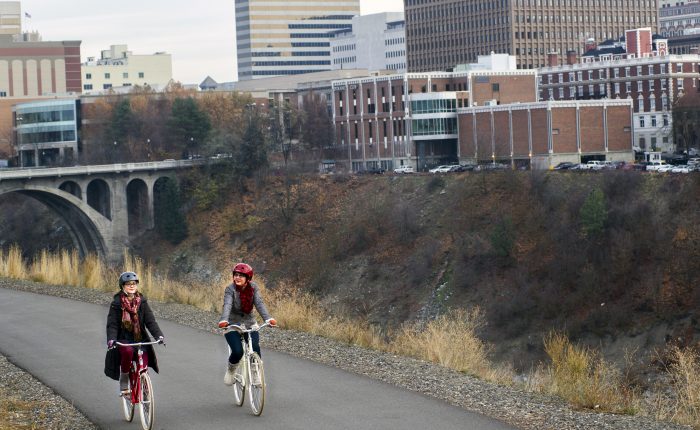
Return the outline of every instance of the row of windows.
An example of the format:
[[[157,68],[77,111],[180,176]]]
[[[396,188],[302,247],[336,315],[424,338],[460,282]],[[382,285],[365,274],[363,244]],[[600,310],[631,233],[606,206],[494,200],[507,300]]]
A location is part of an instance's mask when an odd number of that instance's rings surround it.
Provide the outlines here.
[[[420,100],[411,102],[411,109],[414,114],[441,113],[448,112],[456,112],[456,99],[435,99],[433,100]]]
[[[315,65],[331,65],[330,60],[310,60],[306,61],[260,61],[252,62],[252,66],[254,67],[283,66],[292,66]]]
[[[401,57],[405,57],[406,53],[405,50],[401,50],[399,51],[390,51],[385,53],[385,58],[392,58]]]
[[[341,52],[348,51],[352,50],[352,51],[356,50],[356,44],[352,43],[354,44],[351,44],[336,46],[333,47],[333,52]]]
[[[18,139],[20,144],[37,144],[44,143],[67,142],[76,141],[76,134],[74,128],[67,130],[44,131],[38,132],[22,133],[18,133]]]
[[[571,99],[604,98],[607,97],[606,87],[605,84],[600,84],[597,88],[593,85],[587,85],[587,94],[585,91],[586,87],[582,86],[573,87],[569,87],[568,97],[563,87],[558,89],[558,100]],[[657,109],[656,104],[657,97],[653,94],[648,95],[649,105],[649,111],[654,111]],[[637,99],[637,111],[642,112],[646,111],[644,103],[644,97],[640,94]],[[668,108],[668,97],[665,93],[661,95],[661,110],[665,112]],[[621,94],[621,87],[619,83],[613,84],[613,96],[619,98]],[[554,89],[550,88],[548,94],[550,100],[555,100],[555,94]],[[627,98],[632,98],[628,89]]]
[[[17,112],[17,120],[18,124],[32,124],[53,122],[70,121],[75,120],[74,110],[72,109],[55,110],[35,112]]]
[[[288,24],[288,29],[351,29],[353,25],[349,24],[332,24]]]
[[[328,47],[330,46],[330,42],[292,42],[291,45],[293,47]]]
[[[267,76],[288,75],[294,75],[308,73],[317,72],[320,70],[258,70],[250,72],[242,72],[238,74],[245,76]]]
[[[611,23],[656,22],[656,16],[649,10],[644,18],[641,13],[634,15],[617,16],[595,15],[515,15],[515,23],[577,23],[599,23],[604,24]]]
[[[611,6],[615,7],[619,6],[630,7],[634,6],[653,7],[657,5],[649,0],[515,0],[514,2],[515,6],[521,6],[525,7],[530,6],[553,6],[560,7],[564,6],[577,7],[592,7]]]
[[[405,43],[405,37],[399,37],[397,38],[392,38],[385,40],[385,46],[388,46],[397,44],[401,44]]]
[[[91,80],[92,78],[92,73],[86,73],[85,78],[87,80]],[[104,73],[104,79],[111,79],[111,73]],[[142,72],[138,72],[138,78],[144,78],[146,73]],[[127,72],[123,72],[122,74],[122,78],[129,78],[129,73]]]
[[[356,58],[356,56],[351,56],[349,57],[337,58],[333,59],[333,64],[340,64],[353,63],[357,61]]]
[[[431,118],[427,119],[416,119],[412,120],[412,131],[414,136],[439,135],[457,134],[457,118]]]
[[[388,64],[384,67],[388,70],[405,70],[406,68],[406,64],[404,63],[398,63],[394,64]]]
[[[657,115],[649,115],[649,121],[650,127],[656,128],[658,123],[657,119]],[[645,128],[647,123],[645,114],[638,117],[638,123],[640,128]],[[669,116],[665,113],[662,117],[662,124],[664,127],[669,125]]]

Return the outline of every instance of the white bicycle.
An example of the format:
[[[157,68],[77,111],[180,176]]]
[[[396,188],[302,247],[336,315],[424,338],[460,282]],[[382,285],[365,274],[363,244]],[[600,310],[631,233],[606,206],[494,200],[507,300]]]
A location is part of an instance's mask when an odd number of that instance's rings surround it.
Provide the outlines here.
[[[271,324],[267,322],[259,326],[255,325],[250,328],[246,328],[239,325],[230,325],[222,330],[224,335],[229,331],[235,331],[241,334],[243,351],[243,355],[235,371],[233,388],[234,394],[234,401],[237,406],[242,406],[244,402],[246,391],[248,392],[249,403],[252,411],[255,416],[260,416],[263,410],[265,399],[266,386],[264,372],[263,362],[261,358],[253,349],[252,340],[252,336],[246,335],[255,332]],[[231,351],[229,346],[229,355]]]

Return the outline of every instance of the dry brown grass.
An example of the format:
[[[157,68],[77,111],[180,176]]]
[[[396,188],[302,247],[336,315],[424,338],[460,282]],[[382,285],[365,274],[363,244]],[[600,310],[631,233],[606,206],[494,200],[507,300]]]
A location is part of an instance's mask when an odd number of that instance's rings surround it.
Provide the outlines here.
[[[0,388],[0,430],[22,430],[39,429],[32,421],[32,412],[40,407],[34,402],[30,402],[22,400],[11,394],[7,390]]]
[[[551,364],[548,368],[540,369],[531,376],[531,387],[540,391],[560,396],[576,406],[590,409],[620,413],[632,414],[639,411],[640,401],[636,393],[624,384],[621,372],[613,365],[607,362],[594,350],[572,344],[564,334],[552,332],[548,335],[544,341],[545,350],[551,360]]]
[[[679,424],[689,425],[696,429],[700,429],[700,353],[694,348],[682,349],[674,346],[670,351],[670,364],[668,371],[672,381],[674,395],[670,398],[657,396],[654,402],[654,415],[656,419],[673,421]]]

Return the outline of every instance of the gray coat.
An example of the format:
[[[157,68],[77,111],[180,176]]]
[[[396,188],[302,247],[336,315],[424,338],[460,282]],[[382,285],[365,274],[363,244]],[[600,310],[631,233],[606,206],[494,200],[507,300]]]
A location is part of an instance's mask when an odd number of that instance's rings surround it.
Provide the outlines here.
[[[221,321],[227,321],[231,324],[237,324],[249,327],[255,324],[256,320],[252,314],[252,312],[248,314],[244,314],[241,309],[240,295],[236,289],[233,283],[226,287],[224,298],[224,302]],[[272,318],[267,309],[264,303],[258,287],[254,282],[250,282],[249,288],[253,288],[254,292],[253,303],[261,317],[265,320]]]

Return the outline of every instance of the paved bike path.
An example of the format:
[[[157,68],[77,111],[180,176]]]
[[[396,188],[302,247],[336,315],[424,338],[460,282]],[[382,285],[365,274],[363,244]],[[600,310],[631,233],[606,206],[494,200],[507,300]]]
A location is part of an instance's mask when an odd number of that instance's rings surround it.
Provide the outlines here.
[[[222,383],[226,351],[223,337],[160,319],[159,323],[166,337],[167,347],[156,346],[161,374],[151,371],[156,401],[155,429],[226,429],[235,428],[258,429],[424,429],[497,430],[514,428],[499,421],[452,406],[438,400],[328,366],[263,349],[268,392],[262,417],[253,417],[246,401],[243,407],[233,406],[231,389]],[[131,424],[122,420],[116,382],[103,375],[107,307],[54,297],[0,288],[0,352],[70,401],[93,422],[105,429],[139,429],[138,410]]]

